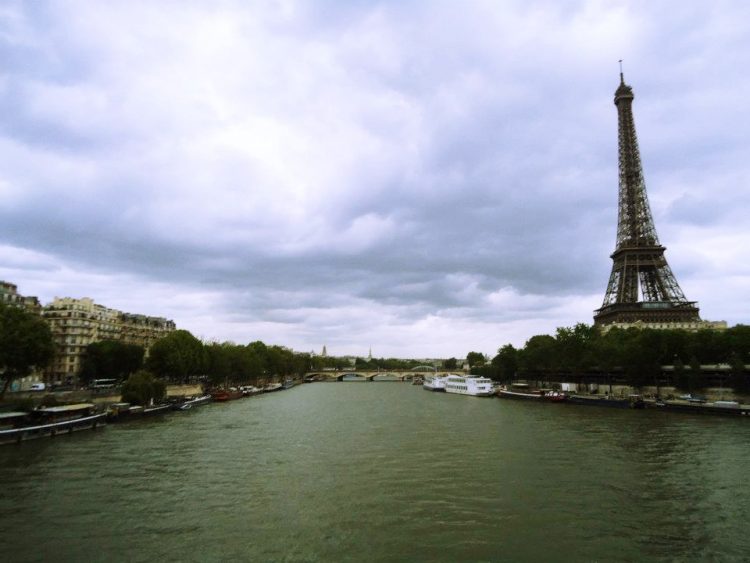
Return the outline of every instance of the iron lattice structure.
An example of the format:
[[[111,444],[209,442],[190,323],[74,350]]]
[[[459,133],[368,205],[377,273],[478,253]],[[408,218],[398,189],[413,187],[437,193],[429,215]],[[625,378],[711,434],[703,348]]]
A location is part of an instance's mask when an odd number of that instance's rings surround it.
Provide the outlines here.
[[[640,321],[647,323],[684,322],[700,320],[696,303],[687,300],[664,256],[665,248],[658,240],[647,196],[632,110],[633,94],[632,88],[624,83],[624,76],[620,73],[621,82],[615,93],[614,101],[618,112],[619,167],[619,199],[616,249],[612,255],[613,265],[602,307],[595,312],[594,321],[596,325],[615,323],[629,323]]]

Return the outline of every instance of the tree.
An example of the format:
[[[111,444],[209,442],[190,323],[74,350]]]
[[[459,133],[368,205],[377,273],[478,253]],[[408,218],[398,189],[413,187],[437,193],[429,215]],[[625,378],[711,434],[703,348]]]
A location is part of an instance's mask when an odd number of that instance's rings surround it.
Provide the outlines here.
[[[265,369],[265,358],[259,354],[255,348],[254,350],[251,346],[247,346],[245,349],[244,355],[247,366],[248,377],[257,381],[264,376]]]
[[[470,368],[484,365],[486,361],[484,354],[477,352],[469,352],[467,355],[467,362]]]
[[[141,370],[131,375],[125,382],[122,387],[122,401],[138,405],[147,405],[153,402],[160,402],[166,396],[166,386],[164,382],[156,378],[149,371]]]
[[[444,369],[451,370],[452,370],[456,369],[458,364],[457,359],[452,357],[443,361],[443,365]]]
[[[39,316],[19,308],[13,307],[0,303],[0,372],[3,378],[3,385],[0,391],[0,400],[4,397],[6,390],[14,379],[27,376],[36,368],[44,368],[54,356],[54,344],[51,332],[47,323]]]
[[[230,358],[228,352],[227,344],[220,344],[214,342],[204,347],[205,355],[205,372],[208,377],[210,382],[214,385],[222,384],[228,379],[231,372]]]
[[[745,365],[739,354],[733,352],[729,359],[730,369],[730,383],[735,393],[747,393],[750,388],[750,383],[745,369]]]
[[[702,329],[691,335],[691,340],[690,353],[696,357],[700,363],[705,364],[718,363],[726,360],[729,355],[727,340],[725,336],[719,331],[707,329]]]
[[[515,376],[518,370],[518,351],[514,348],[512,344],[506,344],[498,350],[498,354],[492,359],[492,364],[498,367],[500,379],[508,381],[512,380]]]
[[[630,372],[631,382],[634,386],[639,387],[648,384],[654,383],[657,389],[658,395],[659,381],[663,361],[662,336],[662,331],[649,329],[642,329],[633,341],[633,345],[629,352],[629,356],[631,359],[630,366],[635,368],[635,373]]]
[[[271,374],[279,375],[283,377],[293,373],[293,353],[290,349],[275,345],[267,348],[268,358],[268,367]]]
[[[742,361],[750,363],[748,360],[750,360],[750,326],[746,325],[737,325],[726,330],[725,335],[727,346],[730,352],[730,358],[732,353],[737,355]]]
[[[88,344],[79,375],[80,379],[85,382],[89,382],[95,378],[111,378],[121,380],[141,368],[143,364],[144,350],[142,346],[109,340]]]
[[[689,384],[687,374],[684,363],[682,361],[678,356],[673,361],[673,385],[678,389],[682,391],[689,391]]]
[[[700,362],[696,356],[692,356],[690,360],[690,371],[688,377],[688,391],[692,393],[693,391],[701,389],[705,387]]]
[[[185,377],[200,374],[204,367],[204,348],[202,342],[196,338],[189,332],[185,330],[177,330],[154,343],[150,349],[147,364],[148,369],[157,376],[181,379]]]
[[[550,371],[555,362],[556,354],[556,339],[549,335],[535,335],[530,338],[518,355],[519,367],[526,377],[531,374],[538,376],[543,375]]]
[[[591,355],[593,362],[601,373],[605,375],[609,394],[613,393],[612,382],[613,372],[622,365],[624,344],[626,336],[623,330],[618,328],[613,328],[606,333],[593,340],[592,344]]]
[[[556,339],[557,356],[560,366],[563,370],[568,371],[573,375],[580,375],[585,368],[590,367],[593,360],[590,353],[592,341],[596,338],[598,334],[596,329],[592,326],[587,325],[583,323],[579,323],[571,328],[557,328]]]

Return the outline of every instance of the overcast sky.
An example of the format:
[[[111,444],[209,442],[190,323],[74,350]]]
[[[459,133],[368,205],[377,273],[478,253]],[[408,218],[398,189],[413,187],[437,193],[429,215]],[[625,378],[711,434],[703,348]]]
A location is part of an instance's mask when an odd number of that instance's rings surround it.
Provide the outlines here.
[[[743,323],[750,321],[750,109],[750,4],[745,1],[332,1],[18,1],[0,3],[0,277],[46,304],[57,297],[89,297],[108,308],[169,318],[204,340],[262,341],[304,351],[365,355],[384,357],[462,357],[471,350],[493,355],[499,347],[580,322],[591,323],[594,310],[601,305],[612,264],[617,217],[617,116],[612,97],[619,81],[618,58],[635,93],[634,111],[649,198],[665,254],[687,298],[698,301],[703,319]]]

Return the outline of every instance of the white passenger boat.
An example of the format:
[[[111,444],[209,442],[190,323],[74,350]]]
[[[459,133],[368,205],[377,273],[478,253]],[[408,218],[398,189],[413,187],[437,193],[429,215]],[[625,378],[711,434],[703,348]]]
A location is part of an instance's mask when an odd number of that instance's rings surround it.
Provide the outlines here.
[[[446,391],[446,378],[435,375],[425,377],[423,384],[423,389],[431,391],[437,391],[442,392]]]
[[[445,379],[445,392],[474,396],[493,396],[495,393],[492,382],[489,378],[467,375],[468,376],[453,374],[449,374]]]

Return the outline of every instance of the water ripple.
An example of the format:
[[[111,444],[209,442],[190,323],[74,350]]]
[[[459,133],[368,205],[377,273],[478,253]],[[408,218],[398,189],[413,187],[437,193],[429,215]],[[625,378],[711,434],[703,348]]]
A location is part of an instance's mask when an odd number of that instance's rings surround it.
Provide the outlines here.
[[[744,482],[749,460],[749,421],[553,405],[539,405],[433,394],[407,384],[312,384],[281,393],[219,405],[49,441],[0,450],[0,477],[5,486],[0,499],[0,512],[9,542],[4,548],[9,561],[111,561],[467,561],[689,561],[746,559],[750,547],[744,527],[750,516],[750,492]]]

